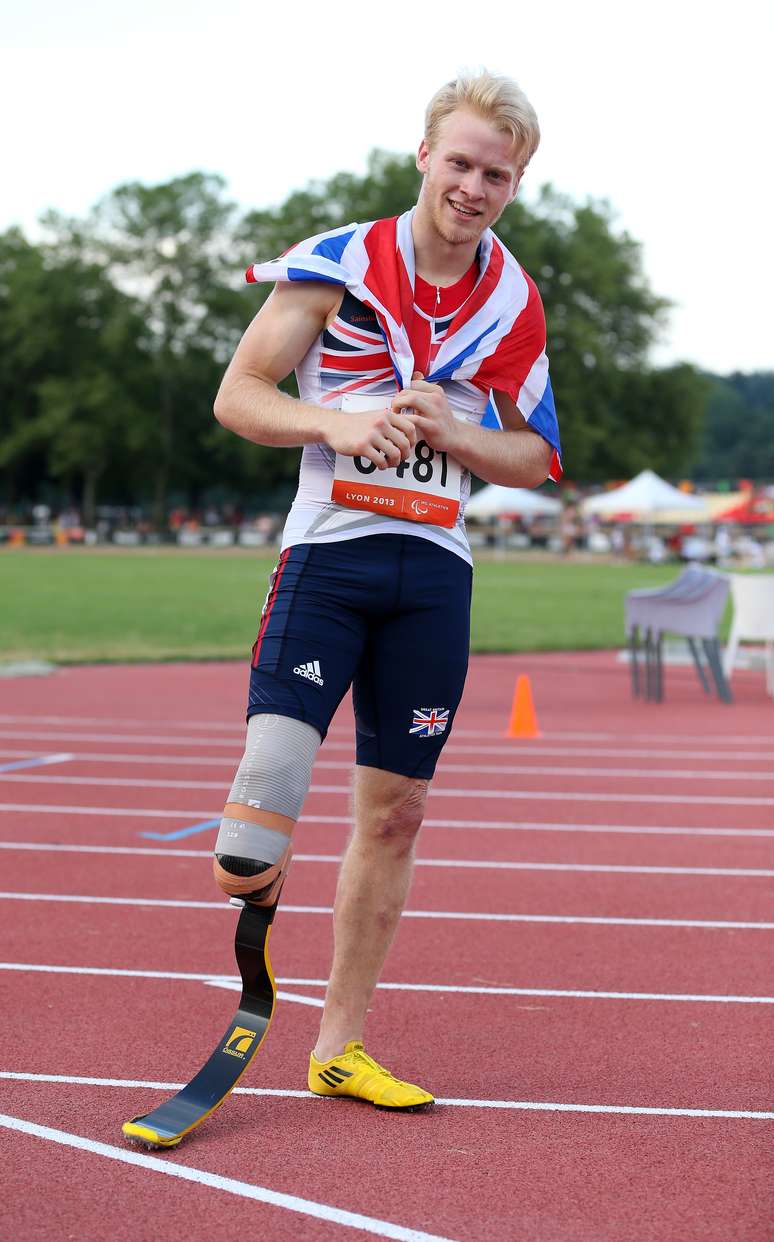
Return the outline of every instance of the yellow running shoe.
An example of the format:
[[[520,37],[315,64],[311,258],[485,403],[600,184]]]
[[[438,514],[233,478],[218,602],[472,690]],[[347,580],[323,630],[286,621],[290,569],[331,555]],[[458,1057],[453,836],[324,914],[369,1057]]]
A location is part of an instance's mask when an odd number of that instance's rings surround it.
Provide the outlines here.
[[[314,1093],[322,1096],[351,1097],[366,1100],[383,1109],[411,1111],[427,1107],[434,1102],[434,1097],[419,1087],[396,1079],[391,1073],[366,1054],[362,1042],[351,1041],[346,1044],[343,1053],[327,1061],[319,1062],[311,1054],[308,1076],[308,1087]]]

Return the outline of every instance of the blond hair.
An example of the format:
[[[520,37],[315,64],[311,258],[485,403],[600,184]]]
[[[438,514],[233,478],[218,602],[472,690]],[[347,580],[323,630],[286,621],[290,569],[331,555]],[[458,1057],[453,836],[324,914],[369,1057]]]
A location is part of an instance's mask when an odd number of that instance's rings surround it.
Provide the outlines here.
[[[517,83],[508,77],[495,75],[483,70],[476,74],[465,74],[439,88],[426,109],[425,126],[425,141],[431,150],[437,138],[440,126],[447,116],[459,108],[467,106],[501,131],[510,134],[514,144],[519,150],[521,167],[525,167],[539,145],[540,133],[536,112]]]

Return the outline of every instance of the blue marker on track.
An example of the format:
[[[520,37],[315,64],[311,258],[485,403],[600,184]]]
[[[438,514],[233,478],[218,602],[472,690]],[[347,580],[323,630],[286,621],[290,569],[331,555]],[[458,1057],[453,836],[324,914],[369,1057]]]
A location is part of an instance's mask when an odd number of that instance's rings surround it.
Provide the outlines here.
[[[58,753],[45,756],[39,756],[23,759],[6,764],[0,765],[0,774],[13,771],[64,762],[73,760],[76,755],[68,753]]]
[[[145,832],[137,834],[143,838],[162,841],[173,841],[188,837],[219,826],[220,822],[220,818],[206,821],[181,829],[165,834],[154,832]]]

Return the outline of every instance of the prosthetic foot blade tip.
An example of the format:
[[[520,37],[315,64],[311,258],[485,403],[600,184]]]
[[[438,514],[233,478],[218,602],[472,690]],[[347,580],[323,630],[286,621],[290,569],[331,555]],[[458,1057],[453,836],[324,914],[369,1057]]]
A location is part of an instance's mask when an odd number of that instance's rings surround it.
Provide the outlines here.
[[[142,1124],[143,1116],[124,1123],[122,1127],[122,1133],[127,1140],[133,1143],[146,1146],[149,1150],[166,1149],[177,1146],[181,1142],[182,1135],[163,1136],[149,1126]]]

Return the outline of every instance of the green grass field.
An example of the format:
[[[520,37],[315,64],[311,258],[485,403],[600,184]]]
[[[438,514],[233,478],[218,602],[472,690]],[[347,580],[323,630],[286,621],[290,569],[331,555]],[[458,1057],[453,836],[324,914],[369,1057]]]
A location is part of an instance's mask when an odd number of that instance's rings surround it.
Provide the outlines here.
[[[38,658],[55,662],[131,661],[244,658],[253,643],[274,557],[245,552],[178,550],[19,550],[0,552],[0,662]],[[491,554],[476,561],[472,643],[473,651],[520,651],[613,648],[624,644],[623,605],[625,592],[635,587],[660,585],[676,576],[680,568],[499,559]]]

